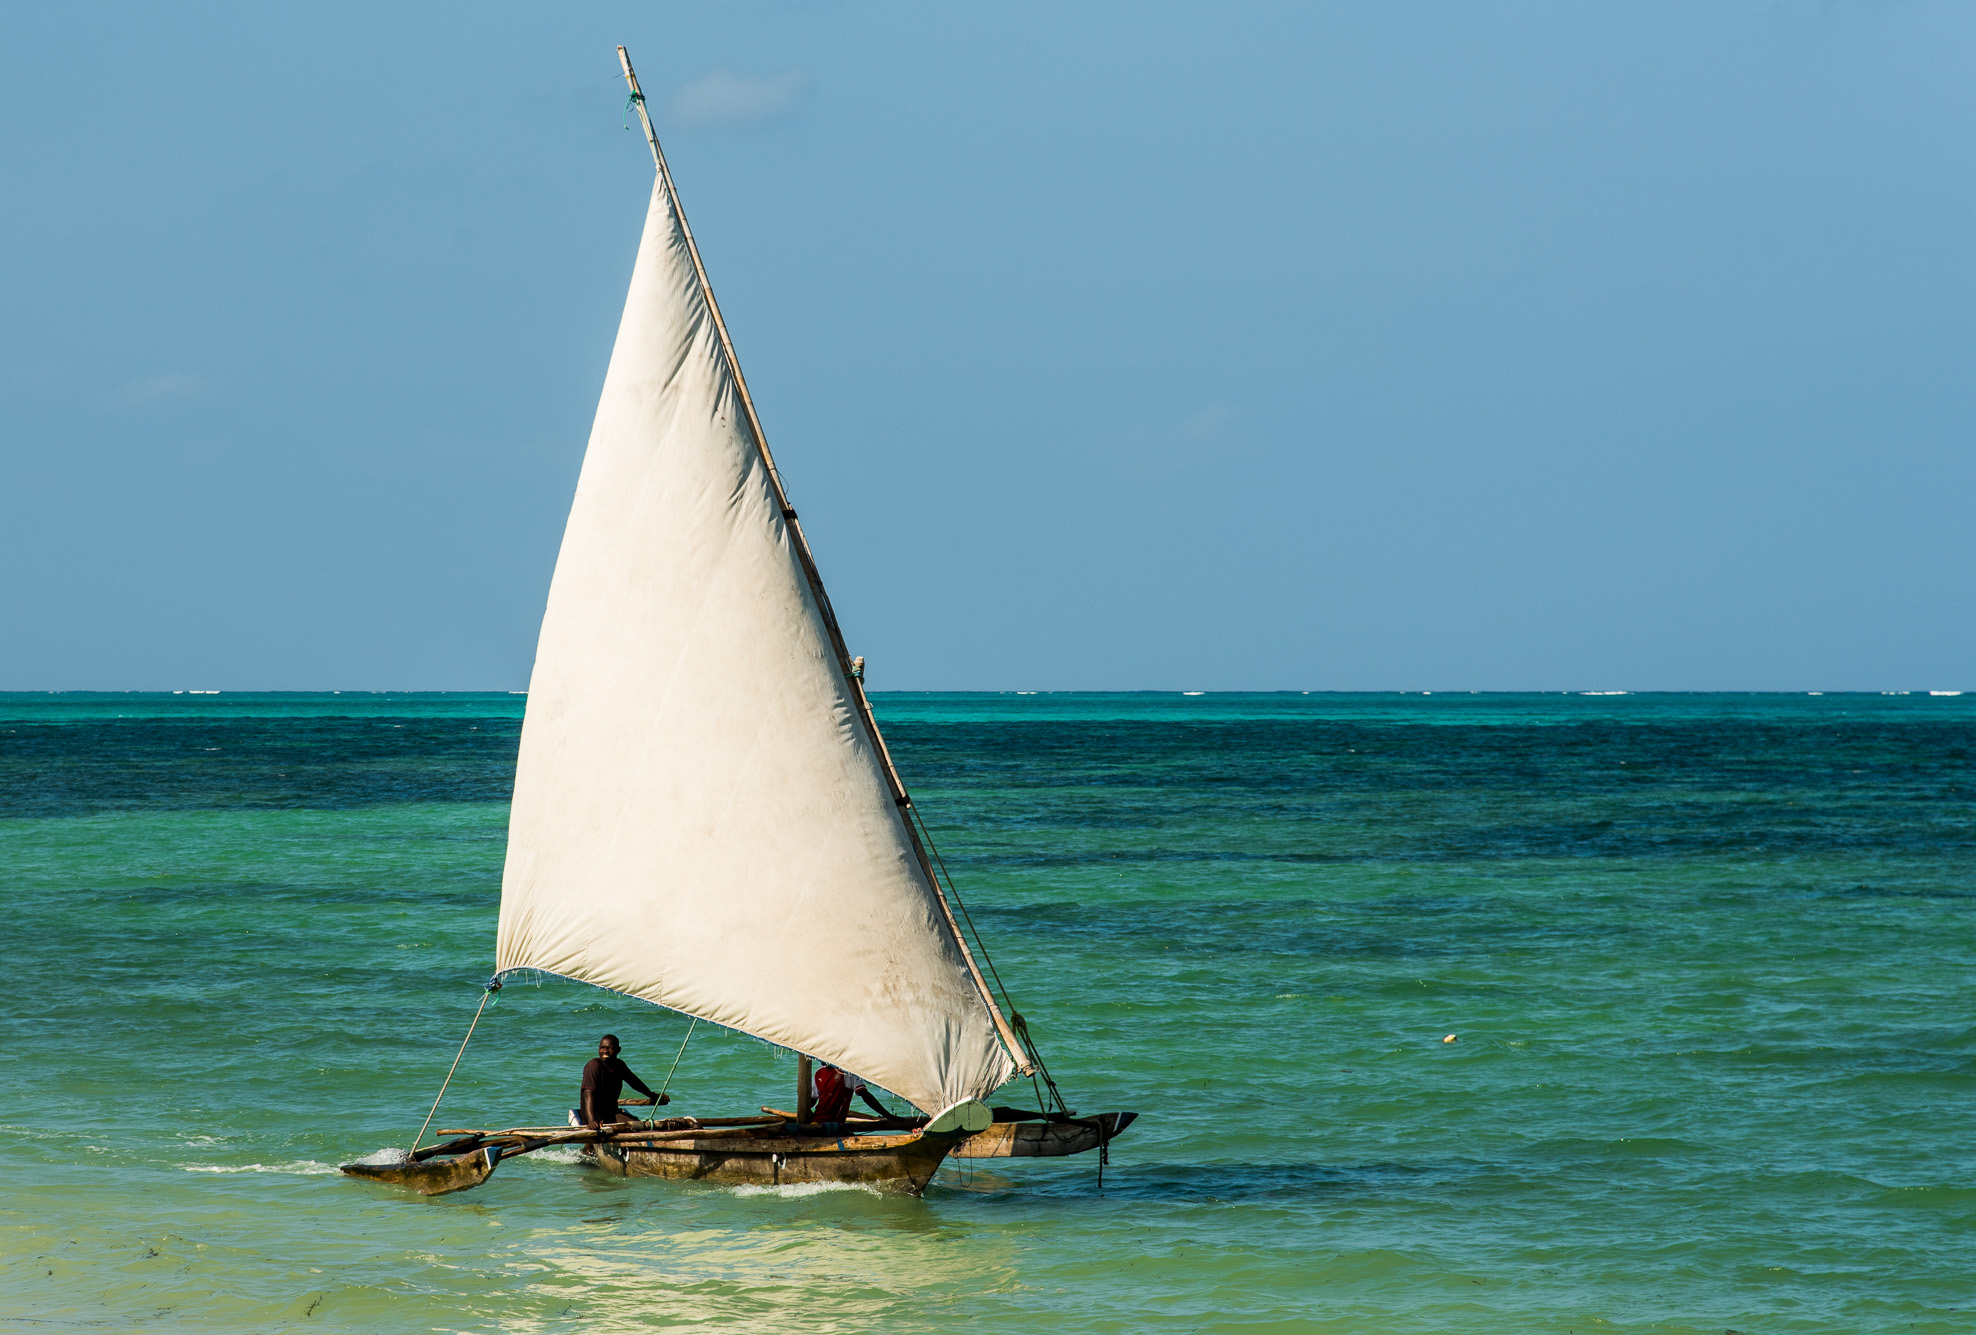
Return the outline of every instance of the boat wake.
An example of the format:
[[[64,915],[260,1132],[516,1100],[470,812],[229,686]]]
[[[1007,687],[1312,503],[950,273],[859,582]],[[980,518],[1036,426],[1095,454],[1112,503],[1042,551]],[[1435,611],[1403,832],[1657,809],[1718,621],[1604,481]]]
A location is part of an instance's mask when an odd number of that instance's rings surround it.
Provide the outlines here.
[[[263,1173],[293,1175],[322,1175],[333,1174],[338,1171],[335,1166],[316,1161],[305,1160],[276,1165],[257,1164],[239,1165],[179,1165],[186,1172],[228,1174],[241,1173]]]
[[[805,1182],[779,1185],[738,1185],[727,1189],[736,1197],[752,1197],[767,1196],[796,1199],[834,1192],[853,1192],[882,1197],[884,1193],[867,1184],[850,1182]]]

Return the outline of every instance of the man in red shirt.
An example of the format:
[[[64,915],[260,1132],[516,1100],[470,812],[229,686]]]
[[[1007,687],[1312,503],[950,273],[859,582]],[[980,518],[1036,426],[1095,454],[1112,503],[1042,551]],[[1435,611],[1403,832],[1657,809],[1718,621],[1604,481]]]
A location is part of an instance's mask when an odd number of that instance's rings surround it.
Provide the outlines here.
[[[860,1077],[842,1071],[833,1065],[825,1064],[819,1067],[813,1080],[813,1120],[818,1123],[840,1123],[844,1121],[854,1092],[881,1117],[891,1118],[892,1114],[871,1093]]]

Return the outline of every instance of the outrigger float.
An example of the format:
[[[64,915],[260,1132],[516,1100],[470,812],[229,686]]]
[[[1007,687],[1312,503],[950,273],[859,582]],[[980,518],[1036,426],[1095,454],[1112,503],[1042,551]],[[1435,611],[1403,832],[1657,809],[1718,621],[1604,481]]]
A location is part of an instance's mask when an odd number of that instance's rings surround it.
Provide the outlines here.
[[[735,1184],[858,1183],[919,1195],[945,1158],[1053,1157],[1107,1149],[1136,1114],[1074,1115],[1037,1054],[1026,1023],[1012,1005],[954,890],[884,742],[864,689],[864,659],[851,656],[767,441],[624,47],[618,58],[655,162],[656,178],[636,265],[549,594],[521,732],[498,928],[496,968],[466,1041],[493,994],[515,975],[547,975],[598,985],[798,1053],[798,1109],[737,1118],[667,1118],[605,1125],[440,1131],[443,1140],[343,1165],[344,1174],[437,1196],[481,1185],[505,1160],[553,1146],[581,1146],[583,1161],[612,1173]],[[911,1103],[923,1116],[814,1123],[809,1105],[811,1060],[823,1060]],[[986,1096],[1016,1077],[1030,1077],[1043,1112],[985,1105]]]

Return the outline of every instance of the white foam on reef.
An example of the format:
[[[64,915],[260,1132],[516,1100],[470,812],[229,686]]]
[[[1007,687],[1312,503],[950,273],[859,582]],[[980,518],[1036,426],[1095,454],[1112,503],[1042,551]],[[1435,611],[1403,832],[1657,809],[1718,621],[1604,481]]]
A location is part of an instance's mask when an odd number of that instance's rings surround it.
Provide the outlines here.
[[[729,1188],[733,1195],[740,1197],[767,1196],[796,1199],[832,1192],[860,1192],[868,1195],[879,1196],[885,1194],[867,1184],[836,1182],[810,1182],[766,1186],[740,1185]]]
[[[1954,697],[1962,695],[1964,692],[1957,690],[1930,690],[1929,695],[1939,697]]]
[[[190,1172],[231,1174],[236,1173],[265,1173],[299,1175],[320,1175],[333,1174],[338,1171],[335,1166],[315,1161],[304,1160],[278,1165],[253,1164],[245,1165],[180,1165],[184,1170]]]

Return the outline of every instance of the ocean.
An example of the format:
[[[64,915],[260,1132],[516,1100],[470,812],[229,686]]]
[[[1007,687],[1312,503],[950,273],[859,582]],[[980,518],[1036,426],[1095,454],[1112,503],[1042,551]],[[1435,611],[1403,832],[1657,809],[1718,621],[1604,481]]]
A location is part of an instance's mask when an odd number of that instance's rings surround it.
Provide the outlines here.
[[[514,1161],[478,1190],[429,1200],[340,1177],[334,1164],[411,1139],[458,1048],[490,968],[521,695],[0,695],[0,1330],[615,1332],[680,1327],[723,1331],[1336,1332],[1340,1334],[1976,1332],[1976,695],[880,694],[880,719],[975,922],[1074,1108],[1141,1112],[1101,1175],[1097,1156],[949,1165],[917,1201],[849,1189],[732,1189],[610,1177],[548,1154]],[[663,1077],[688,1028],[679,1016],[573,983],[501,991],[458,1070],[437,1127],[559,1121],[603,1030],[648,1082]],[[700,1025],[673,1076],[674,1112],[728,1115],[793,1097],[793,1060],[765,1044]]]

